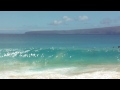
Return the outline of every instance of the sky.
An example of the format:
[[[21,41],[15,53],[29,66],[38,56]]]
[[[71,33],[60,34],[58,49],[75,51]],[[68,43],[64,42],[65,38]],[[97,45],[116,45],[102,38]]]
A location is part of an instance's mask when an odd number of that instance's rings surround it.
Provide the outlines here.
[[[96,28],[104,27],[115,26],[120,26],[120,11],[0,11],[0,33],[24,33],[28,31],[32,31],[47,30],[70,30],[79,29]]]

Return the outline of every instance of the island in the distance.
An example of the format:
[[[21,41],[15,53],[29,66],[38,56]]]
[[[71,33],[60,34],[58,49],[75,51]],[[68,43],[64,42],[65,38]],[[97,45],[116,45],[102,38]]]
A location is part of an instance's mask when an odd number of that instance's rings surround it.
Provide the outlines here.
[[[120,26],[112,26],[114,27],[109,27],[97,28],[87,29],[83,29],[69,30],[48,30],[46,31],[47,30],[43,31],[33,31],[25,32],[25,34],[110,34],[108,35],[115,34],[120,34]]]

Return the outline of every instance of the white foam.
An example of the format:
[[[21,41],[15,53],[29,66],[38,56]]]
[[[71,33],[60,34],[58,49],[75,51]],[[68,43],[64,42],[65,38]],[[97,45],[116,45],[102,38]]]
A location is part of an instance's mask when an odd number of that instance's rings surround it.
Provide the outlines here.
[[[1,72],[0,73],[0,78],[5,79],[34,79],[32,78],[37,79],[120,79],[120,72],[115,70],[116,69],[112,70],[106,70],[102,68],[101,69],[97,69],[89,70],[85,72],[80,72],[79,68],[77,72],[76,69],[76,67],[71,67],[69,68],[63,68],[49,69],[41,71],[31,71],[26,69],[22,70],[7,71]]]
[[[72,68],[60,68],[56,69],[50,69],[42,71],[34,71],[24,70],[18,71],[16,70],[12,71],[0,72],[0,78],[3,79],[25,79],[29,78],[29,79],[33,78],[40,79],[47,79],[54,78],[52,79],[59,78],[67,78],[67,76],[62,73],[64,73],[71,69]]]
[[[112,79],[119,78],[120,80],[120,65],[94,65],[86,66],[82,68],[82,67],[79,68],[75,67],[61,68],[49,69],[41,71],[31,71],[29,70],[32,66],[27,68],[30,68],[28,69],[26,69],[26,65],[23,65],[23,63],[17,62],[16,61],[13,63],[8,63],[12,65],[15,64],[14,66],[18,65],[19,66],[25,66],[20,70],[15,70],[14,68],[14,71],[0,71],[0,78],[18,78],[22,79],[26,78],[47,79],[51,78],[56,79]],[[47,59],[45,59],[45,67],[47,64]],[[34,62],[33,65],[33,67],[34,65],[35,67],[37,62]],[[18,63],[20,64],[17,64]]]
[[[58,57],[57,55],[56,58]]]
[[[69,78],[72,78],[75,79],[73,78],[78,79],[113,79],[117,78],[115,79],[120,78],[120,73],[119,73],[115,71],[96,71],[98,72],[89,73],[85,73],[78,75],[76,75]]]

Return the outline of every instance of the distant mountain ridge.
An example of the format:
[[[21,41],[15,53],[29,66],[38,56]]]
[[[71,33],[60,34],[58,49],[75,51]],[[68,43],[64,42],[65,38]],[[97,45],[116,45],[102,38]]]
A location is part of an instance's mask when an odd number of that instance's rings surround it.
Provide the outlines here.
[[[25,34],[111,34],[109,35],[114,34],[120,34],[120,26],[114,26],[112,27],[108,27],[98,28],[84,29],[68,30],[53,30],[49,31],[51,30],[45,31],[33,31],[25,32]]]

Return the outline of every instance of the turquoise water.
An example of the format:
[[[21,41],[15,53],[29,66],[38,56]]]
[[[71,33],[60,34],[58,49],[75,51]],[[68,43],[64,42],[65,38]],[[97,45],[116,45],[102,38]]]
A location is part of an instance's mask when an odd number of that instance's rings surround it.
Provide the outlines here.
[[[120,44],[120,36],[118,35],[19,35],[21,34],[15,35],[16,34],[12,35],[0,35],[0,69],[1,71],[6,70],[20,69],[26,67],[30,67],[31,70],[42,70],[47,68],[68,67],[77,67],[91,65],[98,65],[115,64],[119,64],[120,62],[120,50],[118,47]]]

